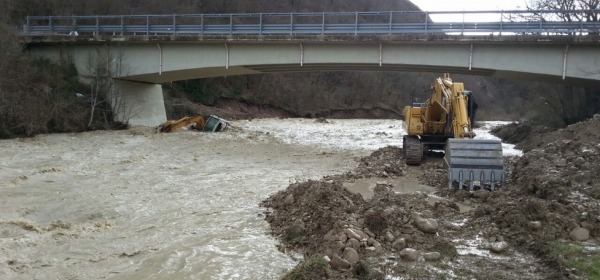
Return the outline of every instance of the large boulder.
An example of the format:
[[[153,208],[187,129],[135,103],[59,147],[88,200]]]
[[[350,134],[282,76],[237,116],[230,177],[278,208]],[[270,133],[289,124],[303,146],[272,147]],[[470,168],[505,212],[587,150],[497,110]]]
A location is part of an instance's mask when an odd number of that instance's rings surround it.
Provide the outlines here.
[[[423,256],[426,261],[437,261],[441,259],[441,254],[438,252],[427,252],[429,253],[425,253]]]
[[[399,255],[403,260],[412,261],[417,261],[419,256],[419,254],[417,250],[410,248],[404,248],[399,254]]]
[[[284,200],[284,205],[286,206],[290,206],[294,204],[295,200],[293,195],[291,194],[289,194]]]
[[[360,258],[359,253],[358,255],[357,251],[352,248],[346,247],[344,250],[343,254],[343,258],[348,261],[351,265],[353,265],[359,262]]]
[[[361,242],[354,238],[350,238],[346,243],[346,246],[349,247],[354,248],[356,250],[360,250],[361,244]]]
[[[389,243],[394,242],[395,238],[393,234],[391,232],[387,231],[384,236],[385,241],[389,242],[391,242]]]
[[[415,226],[421,231],[425,233],[434,234],[438,232],[439,226],[438,221],[434,219],[430,219],[418,217],[415,220]]]
[[[330,265],[332,269],[344,271],[350,269],[351,267],[350,263],[346,260],[342,258],[337,255],[333,255],[332,259],[331,257]]]
[[[570,238],[574,241],[585,241],[589,239],[590,237],[590,235],[589,230],[581,227],[577,227],[570,232]]]
[[[392,246],[393,246],[393,248],[399,251],[400,251],[406,248],[407,247],[407,243],[405,238],[400,238],[395,240]]]

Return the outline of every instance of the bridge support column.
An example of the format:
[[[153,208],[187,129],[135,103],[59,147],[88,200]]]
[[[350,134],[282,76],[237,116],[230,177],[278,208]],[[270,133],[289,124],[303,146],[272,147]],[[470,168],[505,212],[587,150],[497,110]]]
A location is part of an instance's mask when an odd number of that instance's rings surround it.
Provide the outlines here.
[[[156,126],[166,121],[166,114],[161,84],[155,84],[135,82],[119,80],[115,80],[115,85],[113,93],[112,104],[113,110],[117,121],[127,122],[131,125],[152,126]]]

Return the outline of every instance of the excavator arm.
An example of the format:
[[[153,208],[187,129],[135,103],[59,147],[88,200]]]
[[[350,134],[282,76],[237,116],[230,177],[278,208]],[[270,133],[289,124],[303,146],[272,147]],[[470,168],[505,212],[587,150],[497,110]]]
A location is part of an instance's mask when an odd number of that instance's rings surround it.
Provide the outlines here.
[[[160,132],[174,132],[183,128],[193,128],[198,130],[202,130],[206,123],[204,117],[200,115],[193,117],[186,117],[173,121],[168,121],[162,124],[159,128]]]
[[[158,128],[159,132],[174,132],[183,129],[193,129],[202,131],[215,132],[219,132],[225,130],[228,126],[227,121],[224,120],[216,116],[211,115],[207,118],[201,115],[199,115],[192,117],[186,117],[176,120],[172,121],[168,121],[162,124]]]

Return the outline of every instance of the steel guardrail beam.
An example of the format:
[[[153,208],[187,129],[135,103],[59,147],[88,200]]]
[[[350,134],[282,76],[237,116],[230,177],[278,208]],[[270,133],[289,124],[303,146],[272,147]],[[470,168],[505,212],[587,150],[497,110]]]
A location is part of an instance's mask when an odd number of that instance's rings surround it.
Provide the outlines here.
[[[411,11],[293,13],[239,13],[219,14],[117,15],[95,16],[29,16],[25,19],[22,35],[26,36],[71,35],[131,35],[135,36],[164,35],[174,36],[181,35],[333,35],[397,34],[462,34],[467,33],[475,35],[504,34],[539,34],[558,35],[562,34],[575,35],[597,34],[600,30],[600,22],[583,21],[565,22],[551,16],[558,14],[598,14],[600,10],[572,10],[554,11],[532,10],[503,10],[501,11],[439,11],[433,12]],[[489,21],[474,22],[464,19],[471,15],[495,16]],[[441,21],[432,21],[431,16],[460,16],[463,20]]]

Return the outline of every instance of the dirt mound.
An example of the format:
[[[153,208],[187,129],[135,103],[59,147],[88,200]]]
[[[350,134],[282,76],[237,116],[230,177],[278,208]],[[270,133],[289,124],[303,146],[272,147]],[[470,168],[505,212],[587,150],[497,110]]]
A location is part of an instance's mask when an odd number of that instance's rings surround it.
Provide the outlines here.
[[[379,177],[386,178],[392,176],[404,176],[406,171],[406,165],[403,154],[403,150],[400,148],[388,146],[372,153],[371,155],[361,158],[359,162],[359,166],[352,172],[346,174],[345,178],[360,178]]]
[[[506,143],[517,144],[524,142],[530,141],[538,135],[544,133],[552,131],[552,129],[544,126],[538,126],[532,125],[528,123],[512,123],[507,125],[501,126],[494,129],[490,132],[498,137],[502,139],[502,141]]]
[[[310,181],[291,185],[287,190],[280,192],[263,202],[262,206],[270,208],[274,211],[267,214],[267,220],[271,225],[274,234],[280,237],[285,246],[302,252],[310,256],[326,256],[331,262],[327,275],[331,278],[344,278],[360,276],[363,271],[365,262],[377,264],[377,259],[388,255],[392,252],[399,254],[402,250],[409,248],[422,252],[440,251],[447,257],[452,257],[456,252],[449,238],[439,235],[440,226],[433,216],[440,217],[459,211],[447,203],[429,204],[424,194],[398,195],[392,191],[392,186],[383,184],[375,186],[375,196],[366,202],[360,195],[351,193],[343,187],[341,181],[329,180],[327,181]]]
[[[517,144],[517,148],[522,149],[525,153],[537,148],[542,148],[546,144],[562,140],[570,140],[582,143],[593,143],[600,139],[600,113],[592,118],[582,122],[574,124],[562,129],[554,130],[548,127],[523,123],[514,123],[499,127],[493,130],[492,133],[508,143]]]

